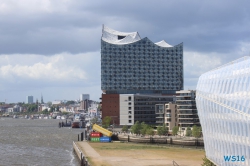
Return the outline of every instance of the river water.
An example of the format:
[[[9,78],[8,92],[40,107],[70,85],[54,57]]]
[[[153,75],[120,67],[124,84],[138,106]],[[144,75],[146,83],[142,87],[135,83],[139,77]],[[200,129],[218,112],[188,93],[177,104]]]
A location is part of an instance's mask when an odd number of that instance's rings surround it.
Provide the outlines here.
[[[44,120],[40,119],[30,120],[24,119],[0,118],[0,165],[7,166],[11,165],[34,166],[32,165],[41,166],[79,166],[79,162],[75,155],[73,151],[73,147],[72,143],[78,139],[78,134],[81,133],[81,129],[71,129],[70,127],[60,128],[58,126],[59,120],[51,119]]]

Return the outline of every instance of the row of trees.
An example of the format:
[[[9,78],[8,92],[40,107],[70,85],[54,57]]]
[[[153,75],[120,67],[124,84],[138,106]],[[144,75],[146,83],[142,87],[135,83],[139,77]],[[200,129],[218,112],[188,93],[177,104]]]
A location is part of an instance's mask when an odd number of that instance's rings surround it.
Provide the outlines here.
[[[187,128],[186,132],[186,136],[192,136],[196,138],[197,138],[201,137],[202,131],[201,127],[199,127],[195,125],[194,124],[192,131],[190,127]],[[179,131],[179,127],[175,126],[176,127],[173,127],[172,131],[172,135],[177,135],[177,134]]]
[[[131,133],[138,135],[140,134],[143,135],[154,135],[154,131],[153,127],[147,124],[144,123],[146,122],[139,123],[141,122],[137,121],[136,122],[130,129]],[[188,127],[186,131],[186,136],[192,136],[196,138],[197,138],[201,137],[202,131],[201,127],[194,125],[192,128],[192,131],[190,127]],[[165,124],[162,126],[158,126],[157,129],[157,134],[160,136],[169,134],[168,133],[168,127],[165,126]],[[111,117],[107,116],[103,119],[102,124],[103,128],[107,128],[110,126],[112,119]],[[172,128],[172,135],[177,135],[179,131],[179,128],[180,127],[176,126]],[[126,125],[124,125],[122,129],[123,132],[128,132],[128,126]],[[97,123],[97,119],[93,118],[92,120],[92,124]]]
[[[147,124],[144,123],[146,122],[139,123],[141,122],[137,121],[136,122],[133,126],[132,125],[130,129],[132,133],[138,135],[138,134],[145,135],[154,135],[154,131],[153,127]],[[161,136],[162,135],[166,135],[168,132],[168,128],[164,125],[162,126],[158,126],[157,129],[157,134]],[[128,126],[124,125],[126,126],[123,126],[122,130],[123,132],[127,132],[128,130]]]

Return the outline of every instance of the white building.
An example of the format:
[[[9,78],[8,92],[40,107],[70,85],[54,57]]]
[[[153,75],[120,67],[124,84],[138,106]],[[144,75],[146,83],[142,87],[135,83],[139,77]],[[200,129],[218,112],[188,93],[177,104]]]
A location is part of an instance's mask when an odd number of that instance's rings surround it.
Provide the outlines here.
[[[90,100],[90,95],[88,94],[80,94],[80,101],[89,100]]]
[[[60,100],[54,100],[53,102],[52,100],[52,105],[57,105],[62,103],[62,101]]]
[[[206,155],[211,161],[217,165],[234,166],[250,166],[250,98],[250,57],[244,57],[208,72],[201,75],[198,82],[196,92],[196,102],[204,139]]]

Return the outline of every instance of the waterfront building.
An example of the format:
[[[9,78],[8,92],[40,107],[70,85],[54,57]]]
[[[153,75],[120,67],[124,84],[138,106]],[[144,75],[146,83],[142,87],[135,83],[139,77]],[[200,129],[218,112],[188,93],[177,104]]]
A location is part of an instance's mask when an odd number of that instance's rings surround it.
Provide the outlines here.
[[[138,98],[143,98],[142,94],[146,94],[150,101],[155,99],[155,95],[161,96],[164,95],[169,95],[174,96],[175,92],[183,89],[183,44],[181,43],[175,46],[170,45],[164,41],[154,43],[147,38],[141,38],[138,32],[131,32],[129,33],[116,31],[103,25],[101,43],[101,88],[103,92],[102,97],[102,112],[103,117],[108,116],[112,116],[115,122],[119,124],[133,124],[136,120],[140,121],[144,121],[150,124],[156,124],[155,105],[157,103],[151,104],[147,104],[149,101],[143,101],[142,105],[147,105],[145,108],[140,107],[140,111],[138,106],[134,106],[135,109],[134,114],[127,116],[135,118],[132,120],[127,119],[123,121],[118,114],[122,115],[124,111],[120,112],[120,100],[121,94],[127,95],[130,94]],[[129,107],[127,107],[126,112],[130,112]]]
[[[249,106],[250,96],[250,90],[249,85],[250,81],[250,57],[244,57],[234,61],[215,69],[205,73],[200,76],[197,85],[196,102],[204,139],[206,155],[208,159],[217,165],[223,165],[232,166],[236,165],[241,166],[246,166],[250,165],[250,144],[249,140],[250,136],[250,110]]]
[[[173,127],[178,125],[177,122],[177,105],[174,103],[168,102],[170,103],[164,104],[156,104],[155,106],[156,122],[159,126],[162,126],[164,123],[166,127],[168,127],[169,131],[171,131]]]
[[[32,104],[33,102],[33,96],[27,96],[26,99],[26,103],[28,104]]]
[[[170,45],[164,41],[154,43],[146,37],[141,40],[139,33],[137,32],[126,33],[113,30],[103,25],[101,44],[101,88],[105,94],[134,94],[138,93],[143,94],[175,94],[175,91],[183,90],[183,45],[182,43],[175,46]]]
[[[196,91],[194,90],[181,90],[183,91],[178,91],[176,92],[177,96],[176,95],[177,112],[178,116],[177,119],[177,123],[179,127],[180,133],[183,135],[185,135],[187,127],[193,128],[191,127],[195,126],[193,125],[200,126],[200,124],[197,110],[195,98],[196,98]]]
[[[175,96],[169,95],[171,96],[165,96],[158,94],[107,94],[109,95],[103,94],[102,96],[102,100],[106,102],[102,102],[102,114],[103,117],[110,116],[113,120],[115,125],[133,125],[136,121],[148,123],[147,124],[155,125],[157,120],[157,116],[155,113],[155,105],[158,104],[163,104],[176,101],[175,100]],[[104,110],[109,110],[107,111],[103,111]]]

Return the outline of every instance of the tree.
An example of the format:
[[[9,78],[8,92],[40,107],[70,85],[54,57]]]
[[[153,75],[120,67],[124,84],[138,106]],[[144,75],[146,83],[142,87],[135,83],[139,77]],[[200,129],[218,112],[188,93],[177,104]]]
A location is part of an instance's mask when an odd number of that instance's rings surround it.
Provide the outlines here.
[[[207,159],[206,155],[203,159],[203,162],[201,166],[217,166],[213,163],[208,159]]]
[[[149,127],[146,132],[146,134],[150,135],[151,136],[155,135],[154,134],[154,129],[150,127]]]
[[[93,124],[97,123],[98,122],[98,118],[96,117],[93,118],[89,121]]]
[[[43,114],[47,114],[45,115],[49,114],[49,112],[47,108],[43,110],[42,113]]]
[[[110,125],[112,120],[111,117],[107,116],[103,119],[102,123],[104,128],[108,128]]]
[[[67,101],[66,104],[67,106],[71,104],[75,104],[75,101],[74,101],[70,100],[72,101]]]
[[[167,128],[165,124],[164,124],[162,129],[163,131],[162,130],[163,134],[164,135],[168,134],[168,126]]]
[[[157,129],[157,133],[159,136],[163,135],[163,127],[162,126],[158,126]]]
[[[51,112],[54,112],[55,111],[55,107],[53,106],[51,106],[50,109]]]
[[[144,123],[146,122],[142,122],[141,124],[141,128],[140,133],[143,135],[145,135],[147,131],[147,129],[150,127],[146,124]]]
[[[37,110],[37,105],[35,104],[29,104],[27,108],[27,111],[30,112],[35,112],[33,111]]]
[[[173,136],[177,135],[178,131],[179,131],[179,127],[178,126],[174,126],[172,130],[172,135],[175,135]]]
[[[187,127],[186,134],[186,136],[191,136],[192,134],[191,128],[189,127]]]
[[[98,118],[96,117],[95,117],[90,120],[91,124],[96,124],[98,122]]]
[[[51,107],[52,106],[52,102],[50,101],[47,102],[48,107]]]
[[[123,132],[127,132],[128,130],[128,126],[126,125],[124,125],[122,129]]]
[[[140,134],[141,127],[141,123],[140,125],[139,121],[135,121],[137,122],[131,127],[131,132],[135,134]]]
[[[165,124],[162,126],[158,126],[157,129],[157,133],[159,136],[164,135],[168,133],[168,129]]]
[[[196,138],[199,138],[201,135],[201,127],[196,127],[198,126],[194,125],[192,131],[192,136]]]

